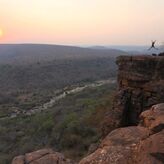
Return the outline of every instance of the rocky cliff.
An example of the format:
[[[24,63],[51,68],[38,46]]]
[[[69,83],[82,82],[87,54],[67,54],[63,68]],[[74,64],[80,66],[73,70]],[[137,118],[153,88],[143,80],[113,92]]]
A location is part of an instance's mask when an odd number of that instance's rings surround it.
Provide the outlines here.
[[[117,62],[119,70],[118,73],[118,81],[119,89],[118,94],[116,98],[116,103],[114,107],[114,108],[118,109],[118,107],[121,112],[123,112],[122,123],[125,125],[136,125],[138,122],[138,117],[141,112],[144,111],[149,108],[153,105],[159,103],[164,102],[164,57],[142,56],[128,57],[122,56],[117,58]]]
[[[105,121],[104,121],[102,130],[104,134],[104,136],[108,134],[114,128],[125,126],[134,125],[138,125],[139,117],[140,113],[150,108],[152,105],[164,102],[164,56],[150,56],[121,56],[117,58],[118,72],[118,87],[113,104],[113,109],[107,113]]]
[[[79,164],[149,164],[160,164],[164,163],[164,104],[162,104],[164,101],[164,56],[121,56],[117,58],[118,70],[118,89],[113,102],[113,107],[107,114],[102,129],[105,137],[96,151],[80,161]],[[70,163],[70,160],[65,159],[61,154],[50,151],[50,152],[43,155],[41,154],[39,158],[33,158],[33,162],[29,162],[27,158],[28,154],[14,158],[13,163],[11,164],[23,164],[28,163],[49,164],[51,159],[52,164],[64,164]],[[35,157],[36,153],[36,152],[29,154]]]

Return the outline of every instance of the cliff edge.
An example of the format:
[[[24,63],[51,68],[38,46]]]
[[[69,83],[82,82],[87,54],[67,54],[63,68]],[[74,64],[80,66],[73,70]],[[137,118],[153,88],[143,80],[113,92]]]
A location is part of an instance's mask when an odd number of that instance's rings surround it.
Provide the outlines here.
[[[164,57],[156,56],[158,57],[150,56],[121,56],[117,58],[117,62],[119,70],[118,71],[118,83],[119,87],[118,96],[115,101],[117,102],[114,107],[116,109],[121,108],[119,109],[122,113],[122,124],[126,126],[129,125],[135,125],[139,122],[138,116],[139,118],[140,113],[146,110],[155,104],[164,102]]]
[[[107,114],[105,119],[103,123],[102,130],[105,137],[109,132],[115,128],[120,127],[135,125],[137,125],[139,121],[139,115],[144,111],[148,109],[153,105],[164,102],[164,56],[150,56],[146,55],[144,56],[119,56],[116,62],[118,66],[118,88],[114,100],[113,104],[113,108]]]

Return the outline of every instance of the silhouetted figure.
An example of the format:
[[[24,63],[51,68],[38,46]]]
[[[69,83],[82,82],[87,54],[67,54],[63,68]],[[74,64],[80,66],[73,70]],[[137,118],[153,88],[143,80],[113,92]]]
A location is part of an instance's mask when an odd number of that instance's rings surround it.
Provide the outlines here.
[[[154,48],[154,49],[158,50],[155,46],[156,40],[154,41],[152,41],[152,45],[151,46],[148,50],[150,50]]]

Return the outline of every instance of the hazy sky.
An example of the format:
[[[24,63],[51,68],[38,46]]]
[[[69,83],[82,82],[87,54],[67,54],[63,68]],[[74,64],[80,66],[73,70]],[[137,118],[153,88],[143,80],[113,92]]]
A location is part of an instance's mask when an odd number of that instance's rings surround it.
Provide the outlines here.
[[[159,43],[164,41],[164,0],[0,0],[0,43],[42,43],[88,45],[137,45],[148,44],[152,39],[156,39]]]

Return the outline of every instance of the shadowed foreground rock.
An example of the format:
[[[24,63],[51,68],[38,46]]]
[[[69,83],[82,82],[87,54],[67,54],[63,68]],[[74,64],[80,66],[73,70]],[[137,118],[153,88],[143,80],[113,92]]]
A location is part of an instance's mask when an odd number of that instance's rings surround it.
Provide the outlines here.
[[[31,153],[27,153],[27,154],[16,157],[13,159],[12,164],[72,164],[72,163],[69,159],[65,159],[65,157],[60,153],[54,152],[53,150],[49,149],[42,149]]]
[[[164,104],[157,104],[159,105],[155,105],[149,110],[144,112],[140,115],[141,121],[141,122],[138,126],[134,126],[123,128],[117,129],[108,134],[107,136],[102,142],[98,149],[93,153],[87,157],[81,160],[79,164],[163,164],[164,162]]]

